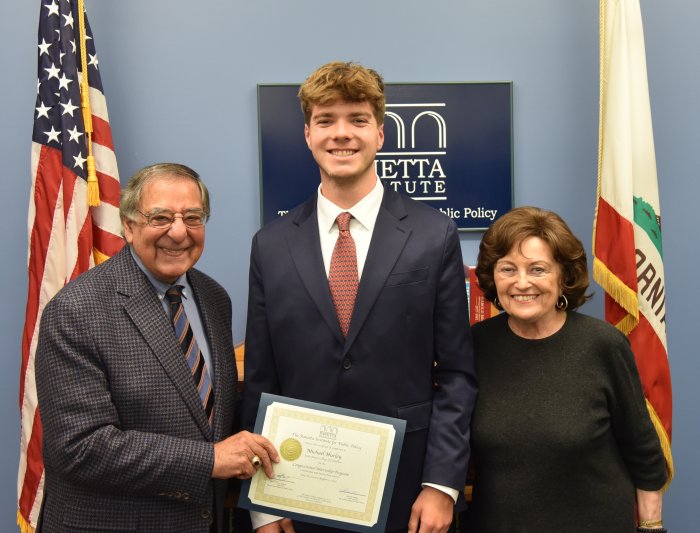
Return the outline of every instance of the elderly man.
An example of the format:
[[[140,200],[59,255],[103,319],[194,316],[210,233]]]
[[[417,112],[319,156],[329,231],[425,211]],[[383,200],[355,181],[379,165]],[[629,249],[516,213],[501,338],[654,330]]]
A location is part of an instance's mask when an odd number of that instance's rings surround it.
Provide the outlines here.
[[[39,529],[53,533],[81,530],[223,532],[223,502],[228,478],[252,477],[258,461],[269,476],[278,457],[274,447],[263,437],[246,432],[232,435],[237,378],[231,332],[231,302],[223,287],[194,267],[203,250],[209,209],[208,191],[196,172],[182,165],[169,163],[150,166],[136,173],[123,191],[120,212],[128,245],[114,257],[71,282],[48,303],[42,317],[36,360],[37,387],[44,433],[45,495]]]

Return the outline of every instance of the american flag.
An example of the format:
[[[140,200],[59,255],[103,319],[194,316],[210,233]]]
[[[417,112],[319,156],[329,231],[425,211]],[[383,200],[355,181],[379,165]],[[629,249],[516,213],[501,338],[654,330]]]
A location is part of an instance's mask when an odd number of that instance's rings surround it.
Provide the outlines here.
[[[120,187],[108,116],[93,38],[81,0],[41,0],[38,39],[38,76],[31,158],[32,183],[28,216],[28,296],[22,346],[22,365],[20,379],[21,445],[18,478],[18,505],[17,522],[23,532],[33,531],[36,526],[43,495],[42,431],[37,402],[34,363],[39,322],[45,304],[69,281],[96,264],[115,254],[122,246],[118,211]],[[79,26],[84,17],[84,46],[89,86],[89,121],[84,121],[81,106],[82,56]],[[101,204],[97,206],[88,206],[88,150],[94,155]],[[92,123],[92,142],[89,146],[85,122]]]

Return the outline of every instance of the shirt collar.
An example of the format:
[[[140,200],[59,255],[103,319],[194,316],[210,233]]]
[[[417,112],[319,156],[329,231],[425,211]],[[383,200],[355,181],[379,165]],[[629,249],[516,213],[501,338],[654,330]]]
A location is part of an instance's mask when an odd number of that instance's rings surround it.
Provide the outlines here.
[[[165,297],[165,293],[171,286],[180,285],[184,287],[182,293],[184,298],[188,298],[190,287],[188,282],[186,273],[183,273],[174,283],[170,284],[164,282],[157,279],[153,275],[145,266],[139,257],[131,246],[129,246],[130,252],[137,265],[146,276],[153,287],[154,287],[159,298],[161,300]]]
[[[322,195],[321,190],[321,186],[319,185],[317,196],[318,197],[317,204],[319,227],[320,231],[329,232],[335,223],[338,215],[343,212],[350,212],[353,218],[357,220],[368,231],[372,232],[376,221],[383,197],[384,189],[378,177],[374,187],[365,197],[349,209],[342,209]]]

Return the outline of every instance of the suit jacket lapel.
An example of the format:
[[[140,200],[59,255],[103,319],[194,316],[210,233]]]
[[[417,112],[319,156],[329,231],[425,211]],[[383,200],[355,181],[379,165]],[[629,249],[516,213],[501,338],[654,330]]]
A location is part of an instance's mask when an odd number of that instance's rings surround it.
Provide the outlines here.
[[[378,215],[360,283],[347,338],[343,352],[347,353],[358,334],[380,292],[383,288],[411,233],[411,229],[405,219],[407,215],[402,199],[398,193],[385,189],[384,196]]]
[[[316,195],[302,206],[291,227],[286,239],[290,252],[298,273],[306,289],[329,327],[337,338],[339,342],[343,342],[342,335],[331,296],[321,252],[319,231],[316,215]]]
[[[182,396],[183,400],[205,436],[209,438],[211,434],[211,429],[181,348],[174,335],[172,327],[151,284],[131,256],[128,245],[120,253],[120,262],[116,267],[122,271],[117,271],[117,291],[128,297],[124,304],[124,309],[151,349],[153,354]]]

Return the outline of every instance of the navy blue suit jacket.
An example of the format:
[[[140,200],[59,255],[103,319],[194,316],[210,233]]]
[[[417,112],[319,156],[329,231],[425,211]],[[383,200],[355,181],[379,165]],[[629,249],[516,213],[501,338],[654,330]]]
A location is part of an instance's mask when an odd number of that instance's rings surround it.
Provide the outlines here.
[[[411,506],[425,481],[459,489],[464,486],[469,452],[469,424],[476,394],[476,389],[462,260],[456,225],[441,213],[390,190],[385,190],[360,283],[348,337],[343,339],[332,302],[322,258],[316,210],[316,196],[258,231],[252,243],[245,363],[245,385],[242,414],[244,426],[253,427],[261,392],[267,392],[405,419],[407,426],[389,517],[388,529],[406,529]]]

